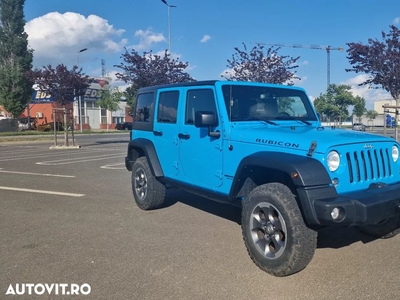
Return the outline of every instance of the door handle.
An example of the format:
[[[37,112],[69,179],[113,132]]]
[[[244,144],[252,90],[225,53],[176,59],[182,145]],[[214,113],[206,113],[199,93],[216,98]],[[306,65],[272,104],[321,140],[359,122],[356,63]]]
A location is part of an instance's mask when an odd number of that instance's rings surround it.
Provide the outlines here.
[[[163,134],[163,132],[159,131],[153,131],[153,134],[156,136],[162,136]]]
[[[190,135],[189,134],[185,134],[179,133],[178,136],[179,138],[188,140],[190,137]]]

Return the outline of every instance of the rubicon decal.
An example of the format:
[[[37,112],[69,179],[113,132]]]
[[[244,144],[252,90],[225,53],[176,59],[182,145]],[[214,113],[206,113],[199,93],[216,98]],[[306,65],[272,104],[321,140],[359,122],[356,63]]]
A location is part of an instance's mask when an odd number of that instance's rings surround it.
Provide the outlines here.
[[[256,143],[258,143],[272,145],[284,147],[295,148],[299,148],[300,145],[295,143],[286,142],[282,141],[278,141],[263,139],[257,138],[256,141]]]

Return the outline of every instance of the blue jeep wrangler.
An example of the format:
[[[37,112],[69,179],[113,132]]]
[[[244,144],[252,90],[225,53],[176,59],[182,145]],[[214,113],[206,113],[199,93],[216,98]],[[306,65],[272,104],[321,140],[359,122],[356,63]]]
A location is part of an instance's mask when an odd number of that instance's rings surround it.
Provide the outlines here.
[[[329,226],[357,226],[364,232],[376,237],[392,237],[400,231],[400,175],[399,144],[393,139],[367,133],[348,130],[323,127],[305,91],[300,88],[260,83],[223,81],[201,81],[195,82],[148,87],[139,90],[133,115],[133,128],[125,162],[127,170],[132,171],[132,187],[134,199],[139,207],[144,210],[156,209],[164,203],[166,188],[175,187],[218,201],[238,205],[242,208],[241,222],[243,238],[249,254],[256,265],[268,273],[277,276],[286,276],[302,270],[311,260],[316,249],[318,228]]]

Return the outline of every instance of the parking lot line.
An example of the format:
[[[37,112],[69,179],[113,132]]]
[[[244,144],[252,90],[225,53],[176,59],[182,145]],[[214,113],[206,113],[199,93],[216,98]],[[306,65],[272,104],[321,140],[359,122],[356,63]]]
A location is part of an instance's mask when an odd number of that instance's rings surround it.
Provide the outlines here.
[[[108,169],[121,170],[126,169],[124,161],[123,163],[110,164],[99,167],[103,169]]]
[[[0,170],[0,173],[9,173],[13,174],[28,175],[43,176],[54,177],[71,178],[75,178],[75,176],[69,175],[51,174],[40,173],[22,172],[12,171]],[[1,167],[0,169],[2,169]]]
[[[69,193],[53,191],[41,190],[30,189],[22,188],[18,188],[10,187],[0,186],[0,190],[5,190],[23,192],[34,193],[45,194],[56,195],[72,197],[81,197],[85,196],[85,194]]]
[[[101,155],[99,156],[95,156],[81,157],[68,159],[60,160],[48,161],[38,162],[35,164],[42,165],[48,165],[46,166],[53,165],[61,165],[79,163],[102,160],[118,158],[122,158],[125,156],[119,155]]]

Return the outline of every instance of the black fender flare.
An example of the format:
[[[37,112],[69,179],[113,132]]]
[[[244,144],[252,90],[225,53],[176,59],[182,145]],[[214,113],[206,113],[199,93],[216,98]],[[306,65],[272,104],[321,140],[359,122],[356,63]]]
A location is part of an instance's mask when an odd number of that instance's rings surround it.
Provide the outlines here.
[[[331,180],[325,168],[320,161],[309,157],[279,152],[266,152],[257,152],[242,159],[235,174],[230,194],[233,194],[238,191],[237,185],[240,185],[241,181],[247,172],[247,170],[251,170],[252,167],[262,167],[273,171],[274,170],[286,173],[292,179],[294,186],[299,187],[322,186],[330,185]],[[292,176],[295,172],[298,176]]]
[[[164,175],[161,165],[159,161],[158,156],[153,143],[149,139],[139,138],[129,142],[127,156],[125,160],[125,164],[127,169],[131,171],[132,162],[136,160],[136,158],[142,155],[146,156],[149,163],[150,168],[152,172],[155,177],[163,177]],[[133,150],[137,151],[137,156],[133,158]]]
[[[300,207],[308,224],[316,224],[318,223],[313,205],[313,201],[322,194],[326,197],[333,197],[337,195],[336,190],[331,184],[331,180],[326,169],[320,161],[310,157],[278,152],[263,152],[265,151],[252,154],[242,159],[235,174],[229,196],[230,199],[234,199],[239,191],[248,175],[255,167],[265,169],[269,171],[276,171],[286,173],[292,181],[293,185],[297,192]]]

